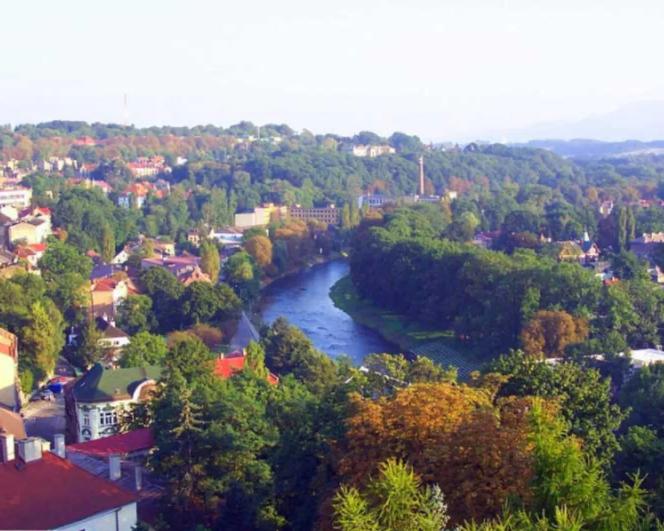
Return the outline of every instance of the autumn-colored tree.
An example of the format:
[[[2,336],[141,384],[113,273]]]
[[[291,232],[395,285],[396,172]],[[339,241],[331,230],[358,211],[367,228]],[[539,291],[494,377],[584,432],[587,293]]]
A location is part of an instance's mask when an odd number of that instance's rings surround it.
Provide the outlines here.
[[[515,495],[527,500],[529,493],[529,483],[532,476],[531,446],[529,442],[528,400],[507,400],[494,407],[491,392],[486,389],[446,383],[416,384],[397,391],[395,395],[377,400],[362,399],[356,396],[351,401],[352,414],[347,420],[346,439],[342,445],[339,466],[341,477],[358,486],[377,469],[378,464],[391,457],[407,460],[425,483],[437,483],[446,494],[453,522],[459,522],[471,518],[480,519],[497,514],[510,496]]]
[[[272,242],[266,236],[258,235],[249,239],[245,244],[245,249],[255,260],[258,265],[263,269],[269,265],[272,261],[272,253],[273,255]]]
[[[581,318],[576,318],[564,311],[539,310],[533,318],[523,329],[521,333],[521,341],[525,352],[530,355],[543,355],[547,357],[561,357],[564,353],[566,346],[582,342],[588,337],[589,330],[587,321]]]
[[[222,343],[223,339],[223,334],[220,329],[204,323],[198,323],[188,330],[190,332],[201,340],[210,350],[214,351],[218,349]]]

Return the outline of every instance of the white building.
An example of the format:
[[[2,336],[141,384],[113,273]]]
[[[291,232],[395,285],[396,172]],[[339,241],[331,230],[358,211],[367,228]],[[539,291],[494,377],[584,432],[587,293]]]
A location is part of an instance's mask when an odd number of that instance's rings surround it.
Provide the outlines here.
[[[157,382],[161,376],[162,368],[157,366],[153,366],[116,369],[104,369],[101,364],[96,364],[76,382],[72,391],[73,408],[68,408],[68,414],[75,410],[75,417],[69,416],[67,422],[71,424],[77,434],[78,442],[97,439],[116,434],[118,430],[120,421],[131,404],[145,400],[155,388]]]
[[[29,207],[32,199],[32,189],[21,187],[8,187],[0,189],[0,207],[9,206],[13,206],[17,208],[25,208]]]

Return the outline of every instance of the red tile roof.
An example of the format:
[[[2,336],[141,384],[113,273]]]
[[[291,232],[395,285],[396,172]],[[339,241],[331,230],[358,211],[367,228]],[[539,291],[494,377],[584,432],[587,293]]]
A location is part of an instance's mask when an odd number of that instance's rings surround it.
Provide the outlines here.
[[[72,445],[67,446],[67,451],[72,451],[100,457],[105,457],[116,454],[121,454],[123,455],[149,449],[154,446],[154,438],[151,430],[147,428],[143,428],[124,433]]]
[[[244,355],[237,353],[232,353],[223,358],[216,359],[214,373],[222,379],[227,379],[233,376],[235,373],[240,372],[244,369],[246,357]],[[279,381],[278,377],[270,372],[267,377],[268,382],[273,385],[277,385]]]
[[[27,463],[22,469],[17,468],[15,460],[0,465],[0,519],[2,527],[6,529],[51,529],[80,521],[102,512],[121,507],[136,501],[137,497],[134,493],[127,491],[104,479],[97,477],[50,452],[45,452],[40,460]]]

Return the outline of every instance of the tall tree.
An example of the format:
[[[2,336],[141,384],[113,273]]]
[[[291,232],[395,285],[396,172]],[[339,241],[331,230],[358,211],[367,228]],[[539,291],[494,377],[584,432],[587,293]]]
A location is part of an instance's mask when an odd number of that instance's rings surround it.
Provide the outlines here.
[[[201,255],[201,269],[210,276],[212,283],[216,283],[218,281],[220,269],[221,268],[219,251],[216,245],[212,242],[204,241],[201,245],[200,251]]]

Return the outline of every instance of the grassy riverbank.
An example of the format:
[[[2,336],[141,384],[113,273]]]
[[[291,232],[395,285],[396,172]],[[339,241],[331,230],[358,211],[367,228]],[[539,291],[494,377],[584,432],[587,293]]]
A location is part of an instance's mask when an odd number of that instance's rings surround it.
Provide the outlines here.
[[[467,377],[471,371],[478,369],[482,363],[473,352],[456,340],[451,331],[434,329],[413,321],[403,316],[380,307],[367,300],[360,297],[356,291],[348,275],[338,281],[330,290],[330,296],[336,307],[348,314],[357,322],[376,331],[389,341],[396,344],[405,352],[410,352],[428,357],[442,365],[457,367],[461,378]]]

